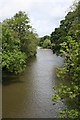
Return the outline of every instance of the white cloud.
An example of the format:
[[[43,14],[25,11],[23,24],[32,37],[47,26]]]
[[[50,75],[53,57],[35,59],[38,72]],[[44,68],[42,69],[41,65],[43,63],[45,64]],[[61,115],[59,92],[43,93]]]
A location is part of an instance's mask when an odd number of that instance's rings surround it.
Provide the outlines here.
[[[59,21],[65,17],[66,13],[66,12],[72,4],[74,0],[0,0],[0,16],[1,14],[2,18],[0,18],[2,20],[6,18],[12,17],[14,14],[20,10],[25,11],[27,13],[28,13],[29,16],[31,20],[31,22],[34,28],[35,28],[39,35],[41,35],[50,34],[54,28],[58,26],[59,25]]]

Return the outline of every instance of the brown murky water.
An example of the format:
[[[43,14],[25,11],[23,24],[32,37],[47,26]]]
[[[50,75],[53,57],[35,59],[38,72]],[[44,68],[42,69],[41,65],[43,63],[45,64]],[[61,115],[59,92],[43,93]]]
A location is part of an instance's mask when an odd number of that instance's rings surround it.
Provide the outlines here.
[[[55,92],[52,88],[53,85],[55,85],[55,67],[58,66],[62,65],[63,61],[64,60],[60,57],[58,57],[54,54],[53,54],[51,50],[45,49],[39,49],[38,48],[36,57],[31,59],[28,63],[25,71],[22,75],[18,76],[16,76],[9,74],[3,74],[3,77],[4,81],[2,91],[3,89],[3,101],[2,105],[3,109],[2,111],[4,119],[5,118],[53,118],[57,116],[58,115],[57,112],[59,109],[64,107],[64,105],[61,101],[53,106],[53,103],[51,99],[51,95]]]

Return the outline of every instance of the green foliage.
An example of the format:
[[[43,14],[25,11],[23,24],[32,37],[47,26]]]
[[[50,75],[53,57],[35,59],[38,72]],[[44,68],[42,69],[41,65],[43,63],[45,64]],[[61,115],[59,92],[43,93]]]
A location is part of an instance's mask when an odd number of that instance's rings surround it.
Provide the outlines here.
[[[43,43],[42,47],[45,48],[50,49],[51,47],[51,41],[47,39],[43,42]]]
[[[20,11],[14,15],[11,19],[7,19],[5,20],[1,23],[2,25],[2,32],[3,30],[2,39],[2,54],[3,52],[2,57],[3,57],[2,61],[2,65],[3,69],[5,69],[11,72],[13,72],[17,74],[17,73],[21,73],[24,69],[26,65],[26,60],[30,57],[36,54],[37,38],[36,32],[35,34],[33,31],[32,26],[30,26],[30,22],[28,17],[25,12]]]
[[[51,35],[51,40],[53,44],[53,51],[54,51],[60,55],[64,57],[64,63],[62,67],[61,68],[57,68],[57,75],[59,79],[61,82],[60,86],[58,87],[57,92],[56,94],[52,95],[52,100],[54,101],[60,99],[60,100],[64,99],[64,100],[67,104],[67,108],[64,110],[60,110],[60,114],[59,118],[67,118],[77,120],[79,120],[80,116],[80,111],[79,113],[80,105],[79,97],[80,95],[80,13],[79,15],[80,7],[80,3],[79,1],[76,5],[75,9],[71,12],[69,12],[65,18],[65,20],[61,21],[61,24],[59,28],[55,29],[55,30]],[[64,32],[63,30],[62,28],[64,28]],[[65,32],[64,33],[64,34],[61,33]],[[60,32],[61,31],[63,32]]]
[[[46,35],[46,36],[39,38],[38,42],[38,46],[40,46],[44,48],[51,49],[52,47],[52,45],[50,40],[50,36]]]
[[[26,63],[25,60],[26,62],[26,57],[25,53],[23,53],[20,51],[18,51],[14,50],[13,52],[7,51],[8,52],[4,51],[3,54],[3,60],[2,65],[3,69],[5,66],[7,70],[8,68],[8,71],[13,72],[16,74],[21,73],[24,69],[26,67]]]
[[[60,99],[59,95],[57,94],[53,94],[52,97],[52,101],[55,101]]]
[[[1,68],[2,56],[2,24],[0,22],[0,70]]]
[[[59,28],[55,28],[55,31],[51,33],[51,38],[50,39],[51,39],[51,43],[54,44],[53,46],[52,49],[54,53],[56,52],[57,54],[59,54],[59,50],[60,50],[60,43],[62,43],[63,42],[66,35],[66,27],[64,25],[61,25]],[[63,23],[62,23],[63,24]]]
[[[61,118],[68,118],[69,120],[73,120],[71,119],[75,120],[79,120],[79,112],[75,109],[70,109],[72,110],[64,109],[66,110],[61,110],[58,112],[62,115],[58,117]]]
[[[2,53],[0,51],[0,70],[2,70]]]
[[[58,55],[60,53],[60,49],[61,49],[60,43],[62,43],[67,40],[66,39],[65,37],[68,36],[70,36],[77,41],[78,40],[80,36],[79,37],[80,33],[80,31],[79,33],[80,30],[79,27],[80,29],[80,13],[79,15],[80,11],[80,2],[78,2],[77,4],[76,2],[74,9],[69,12],[68,13],[65,17],[65,19],[61,21],[60,20],[60,24],[59,28],[55,28],[54,32],[51,33],[51,37],[50,40],[51,38],[51,43],[55,44],[52,48],[53,52],[56,52]],[[78,36],[75,35],[77,31],[75,30],[78,30]]]

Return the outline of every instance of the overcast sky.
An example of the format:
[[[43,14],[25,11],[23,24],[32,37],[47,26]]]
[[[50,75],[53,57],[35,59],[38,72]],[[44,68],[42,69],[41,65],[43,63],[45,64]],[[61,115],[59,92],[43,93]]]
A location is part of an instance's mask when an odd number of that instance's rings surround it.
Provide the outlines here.
[[[9,18],[11,17],[17,12],[21,10],[22,11],[24,11],[29,14],[28,15],[30,19],[31,23],[33,27],[34,28],[35,28],[39,36],[43,36],[47,34],[50,34],[55,28],[59,26],[60,20],[64,19],[64,18],[68,11],[70,6],[72,5],[74,0],[0,0],[0,21],[6,19],[4,18]]]

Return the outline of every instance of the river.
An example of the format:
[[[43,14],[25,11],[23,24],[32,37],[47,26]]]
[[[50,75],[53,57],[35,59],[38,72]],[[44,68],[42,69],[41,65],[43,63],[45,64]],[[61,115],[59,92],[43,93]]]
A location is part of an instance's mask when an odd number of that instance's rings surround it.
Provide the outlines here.
[[[3,80],[4,80],[2,89],[3,93],[2,98],[3,96],[2,108],[3,106],[2,112],[3,118],[54,118],[58,116],[58,115],[57,111],[62,108],[64,108],[64,104],[60,101],[54,105],[51,99],[51,95],[56,92],[52,89],[53,84],[54,86],[55,84],[56,77],[55,72],[55,67],[57,66],[61,66],[63,63],[63,59],[60,57],[53,54],[51,50],[47,49],[38,49],[37,51],[37,55],[29,61],[28,62],[25,72],[18,76],[16,76],[9,74],[3,74]]]

